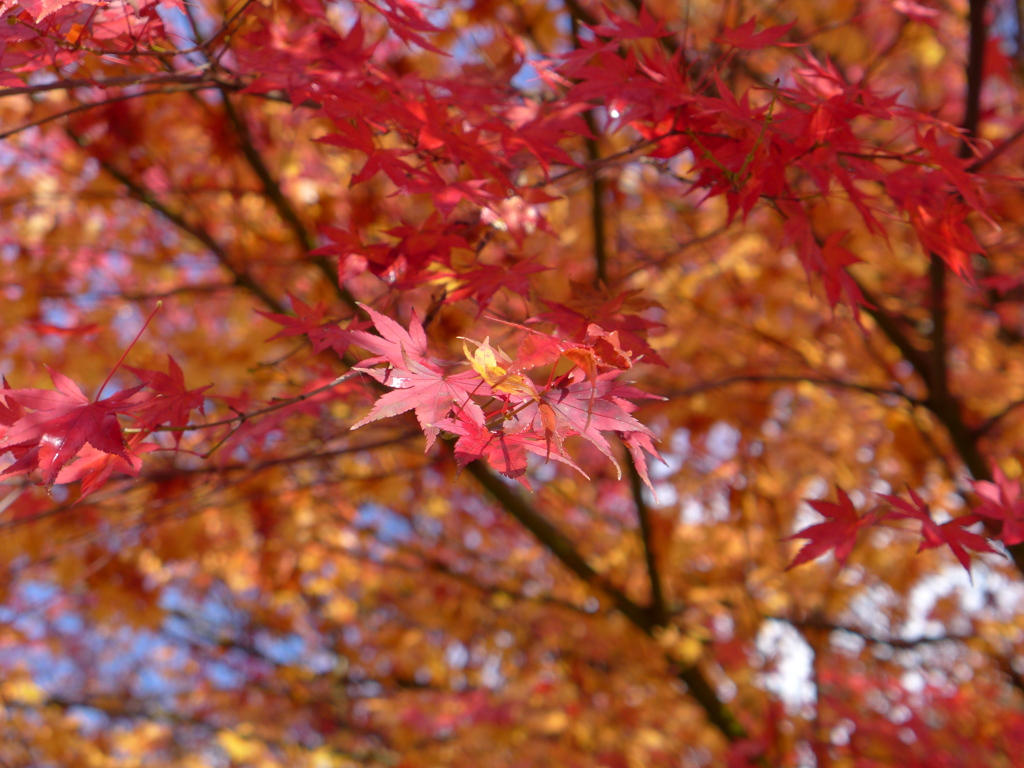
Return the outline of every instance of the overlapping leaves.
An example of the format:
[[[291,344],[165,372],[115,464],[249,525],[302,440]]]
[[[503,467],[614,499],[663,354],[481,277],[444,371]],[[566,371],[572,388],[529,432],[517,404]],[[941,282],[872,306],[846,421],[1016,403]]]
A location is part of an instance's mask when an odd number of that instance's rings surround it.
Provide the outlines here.
[[[488,340],[465,352],[471,369],[447,374],[441,362],[428,356],[426,333],[414,314],[407,329],[382,313],[366,308],[379,335],[357,330],[349,334],[352,343],[374,354],[359,369],[393,391],[382,394],[368,415],[353,425],[353,430],[377,419],[414,411],[426,436],[428,450],[442,431],[457,436],[454,455],[461,466],[481,458],[502,474],[530,487],[526,474],[529,453],[577,467],[565,445],[566,438],[581,436],[618,466],[606,433],[617,434],[626,443],[643,478],[649,484],[645,451],[657,457],[652,431],[630,414],[636,407],[632,400],[653,397],[614,379],[631,364],[629,355],[618,348],[618,337],[592,325],[590,345],[559,341],[553,337],[530,330],[522,348],[526,354],[515,358],[491,347]],[[555,362],[560,356],[569,362],[572,368],[542,386],[522,373],[540,364]]]

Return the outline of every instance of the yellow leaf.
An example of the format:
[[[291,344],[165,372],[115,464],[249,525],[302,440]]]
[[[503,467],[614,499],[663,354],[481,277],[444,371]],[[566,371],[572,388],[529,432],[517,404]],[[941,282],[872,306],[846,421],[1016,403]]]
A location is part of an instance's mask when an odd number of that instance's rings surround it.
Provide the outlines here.
[[[16,679],[5,682],[0,690],[3,697],[6,701],[19,703],[27,705],[40,705],[45,699],[45,695],[43,690],[31,680],[25,679]]]
[[[489,345],[489,337],[479,344],[474,352],[470,352],[467,342],[472,340],[463,339],[464,345],[464,353],[473,368],[493,390],[506,393],[533,396],[536,392],[531,381],[519,374],[509,374],[506,367],[500,364],[495,350]],[[505,362],[510,362],[507,356],[499,351]]]
[[[261,746],[232,731],[221,731],[217,738],[219,744],[233,761],[242,763],[254,760],[263,752]]]
[[[547,735],[555,735],[565,730],[569,724],[569,720],[568,715],[563,711],[559,710],[548,713],[543,719],[540,724],[540,728],[541,732]]]

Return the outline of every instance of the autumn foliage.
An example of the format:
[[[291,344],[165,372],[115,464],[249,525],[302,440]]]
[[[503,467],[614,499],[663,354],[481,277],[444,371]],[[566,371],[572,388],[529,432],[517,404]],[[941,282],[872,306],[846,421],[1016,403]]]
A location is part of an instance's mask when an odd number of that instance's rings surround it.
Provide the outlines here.
[[[22,0],[0,4],[0,297],[0,766],[756,766],[1024,766],[1024,506],[1020,434],[1024,393],[1024,122],[1024,20],[1011,0],[873,0],[752,2],[301,0]]]

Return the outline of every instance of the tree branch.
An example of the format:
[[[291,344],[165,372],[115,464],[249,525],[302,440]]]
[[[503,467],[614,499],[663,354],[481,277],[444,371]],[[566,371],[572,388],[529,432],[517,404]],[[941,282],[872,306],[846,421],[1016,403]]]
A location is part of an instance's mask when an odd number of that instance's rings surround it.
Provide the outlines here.
[[[567,537],[531,506],[518,491],[511,488],[479,460],[469,463],[467,470],[495,499],[502,507],[525,527],[570,570],[585,582],[602,590],[622,613],[639,629],[652,638],[663,625],[658,623],[653,616],[608,582],[589,565]],[[686,684],[690,694],[703,709],[710,722],[731,742],[747,738],[747,733],[731,711],[722,701],[699,667],[691,666],[679,669],[678,678]]]
[[[961,143],[960,156],[968,159],[972,154],[967,140],[977,135],[981,115],[980,103],[984,72],[985,49],[987,40],[987,26],[985,22],[985,15],[987,0],[970,0],[969,16],[970,36],[968,60],[966,76],[967,82],[965,113],[962,124],[965,140]]]
[[[184,84],[125,94],[94,102],[83,103],[59,112],[45,116],[0,133],[0,140],[5,140],[23,131],[81,112],[119,102],[151,96],[166,95],[187,92],[193,92],[218,87],[213,84],[200,82],[192,84]]]
[[[753,374],[745,375],[741,374],[713,381],[699,383],[681,390],[664,391],[659,394],[670,399],[688,397],[705,392],[744,383],[807,383],[830,388],[847,389],[877,396],[893,396],[901,398],[912,405],[925,405],[925,401],[913,397],[902,391],[821,377],[794,375]]]
[[[856,627],[831,622],[821,619],[798,620],[776,616],[767,616],[768,619],[783,622],[801,630],[823,630],[833,632],[841,632],[855,636],[873,645],[884,645],[895,649],[908,650],[925,645],[939,644],[945,642],[964,642],[975,637],[973,634],[961,635],[922,636],[913,638],[898,638],[878,636]]]
[[[629,475],[631,490],[639,521],[641,538],[651,591],[649,610],[656,624],[665,625],[668,621],[668,613],[661,579],[653,546],[653,533],[650,522],[650,511],[644,499],[642,479],[631,454],[627,451],[627,471]]]
[[[21,95],[32,95],[55,90],[72,90],[78,88],[103,89],[126,86],[137,87],[172,84],[188,84],[239,90],[245,85],[220,80],[208,72],[200,74],[166,73],[146,77],[137,75],[90,79],[68,79],[23,86],[0,88],[0,98]]]
[[[608,280],[607,267],[607,242],[606,238],[604,200],[605,186],[603,178],[599,175],[601,156],[597,137],[599,133],[597,123],[593,109],[588,109],[583,115],[590,135],[584,138],[589,161],[588,165],[591,182],[591,224],[594,240],[595,273],[594,282],[596,286],[607,285]],[[566,5],[570,12],[571,33],[575,48],[580,49],[579,25],[582,18],[587,24],[594,24],[593,18],[574,0],[568,0]]]
[[[224,248],[203,228],[190,222],[181,214],[171,209],[159,200],[153,192],[108,161],[101,158],[95,158],[100,166],[126,188],[132,196],[205,246],[232,276],[236,285],[247,290],[257,297],[276,314],[288,314],[287,309],[262,286],[243,270],[235,266]],[[87,148],[86,141],[69,128],[64,128],[67,135],[83,149]]]
[[[247,161],[259,179],[267,196],[282,219],[291,230],[306,255],[316,248],[316,242],[265,163],[262,156],[256,148],[246,122],[233,105],[227,90],[222,88],[222,101],[225,112],[237,136],[240,148]],[[322,256],[315,256],[309,258],[327,278],[340,298],[354,310],[358,307],[356,300],[346,288],[339,283],[337,272],[328,259]]]
[[[519,493],[511,488],[484,464],[478,460],[470,463],[466,469],[498,502],[507,511],[521,523],[572,572],[585,582],[598,588],[608,596],[619,610],[648,635],[657,626],[647,611],[633,601],[591,567],[567,537],[529,504]]]
[[[946,295],[947,268],[941,257],[933,252],[930,256],[929,276],[930,304],[932,326],[929,333],[931,344],[930,356],[931,360],[928,372],[929,399],[944,403],[950,400],[947,364],[947,343],[946,322],[947,318]]]
[[[929,361],[925,353],[913,345],[909,338],[900,327],[898,321],[886,312],[871,292],[850,274],[869,305],[865,309],[878,326],[922,378],[927,386],[929,382]]]

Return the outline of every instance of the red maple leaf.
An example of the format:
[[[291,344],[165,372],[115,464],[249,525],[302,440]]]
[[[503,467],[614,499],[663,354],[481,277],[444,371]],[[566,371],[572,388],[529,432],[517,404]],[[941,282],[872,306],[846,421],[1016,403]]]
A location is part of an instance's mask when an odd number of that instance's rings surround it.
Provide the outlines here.
[[[458,273],[454,272],[442,273],[444,277],[449,277],[459,281],[459,285],[447,293],[446,304],[466,298],[473,298],[480,308],[485,308],[498,290],[505,288],[520,295],[527,296],[530,291],[529,275],[549,269],[534,262],[525,260],[511,264],[478,264],[472,269],[466,272]]]
[[[759,33],[754,34],[755,20],[752,16],[748,21],[738,27],[726,29],[720,38],[715,38],[716,42],[726,43],[740,49],[751,50],[777,45],[791,47],[796,44],[777,42],[795,25],[795,21],[784,25],[773,26],[763,30]]]
[[[895,0],[892,4],[892,8],[908,17],[911,20],[923,23],[938,29],[938,24],[936,20],[940,13],[938,9],[926,6],[912,0]]]
[[[3,385],[2,396],[0,396],[0,426],[9,427],[25,415],[25,411],[17,401],[12,399],[9,403],[5,397],[12,389],[4,376],[3,379]]]
[[[146,426],[152,428],[165,423],[173,427],[185,427],[188,423],[191,410],[195,409],[204,414],[204,398],[202,393],[213,385],[208,385],[190,390],[186,388],[182,371],[172,357],[168,354],[168,373],[124,366],[141,379],[152,393],[140,393],[144,397],[138,398],[131,413]],[[181,432],[175,432],[175,444],[180,440]]]
[[[21,0],[19,3],[35,20],[38,23],[48,16],[62,9],[76,0]],[[93,5],[100,5],[96,0],[81,0],[82,4]]]
[[[402,366],[393,366],[386,368],[356,368],[395,390],[379,397],[369,414],[352,426],[353,430],[379,419],[395,416],[413,409],[427,440],[427,451],[432,446],[439,432],[438,423],[446,419],[450,413],[467,414],[474,419],[485,420],[481,408],[470,398],[474,395],[489,395],[490,389],[473,370],[446,376],[440,371],[407,358]]]
[[[993,472],[995,482],[983,481],[972,482],[974,489],[983,500],[981,504],[974,508],[974,514],[1001,521],[1002,526],[999,538],[1005,545],[1012,545],[1024,542],[1024,501],[1021,497],[1021,482],[1009,480],[997,465]]]
[[[550,442],[527,430],[515,432],[488,428],[482,416],[468,419],[446,420],[438,426],[459,436],[454,448],[455,459],[461,468],[472,461],[482,458],[494,469],[505,476],[515,480],[529,490],[533,490],[526,476],[528,453],[559,461],[572,467],[588,478],[585,472],[560,451],[551,452]]]
[[[598,25],[588,25],[595,34],[615,40],[630,40],[665,37],[670,34],[665,28],[662,22],[653,16],[645,5],[640,5],[638,22],[632,22],[619,16],[605,6],[605,12],[608,19],[606,23]]]
[[[858,516],[848,495],[842,489],[837,487],[838,503],[823,501],[806,501],[812,508],[828,520],[801,530],[788,539],[804,539],[808,540],[796,555],[788,567],[790,569],[819,557],[834,549],[834,555],[839,564],[844,566],[856,542],[857,533],[861,528],[875,523],[878,519],[878,513],[873,511],[862,517]]]
[[[145,385],[139,385],[119,392],[101,401],[91,402],[71,379],[47,367],[56,390],[45,390],[32,388],[4,390],[5,399],[31,410],[9,425],[0,441],[0,450],[27,449],[21,460],[4,471],[0,476],[6,476],[38,468],[42,470],[44,483],[49,486],[54,483],[61,468],[87,444],[103,452],[131,461],[116,414],[130,412],[135,406],[131,397]]]
[[[665,463],[654,445],[651,436],[642,432],[628,432],[619,434],[620,438],[630,452],[636,469],[641,478],[657,499],[657,494],[650,479],[647,464],[646,453],[656,457],[661,461]]]
[[[641,360],[645,362],[665,366],[664,362],[648,343],[646,337],[649,330],[660,327],[660,323],[649,320],[637,313],[658,305],[637,298],[638,291],[625,291],[613,297],[604,297],[573,284],[573,307],[544,300],[550,311],[538,315],[538,319],[554,323],[568,340],[584,342],[592,325],[596,325],[607,332],[618,332],[618,340],[621,349],[629,352],[634,362]]]
[[[257,313],[282,326],[282,330],[267,339],[267,341],[295,336],[307,335],[314,347],[314,351],[318,353],[331,346],[329,331],[334,325],[330,323],[324,324],[323,319],[326,312],[326,306],[322,301],[318,301],[315,306],[311,307],[290,293],[288,293],[293,309],[296,314],[292,316],[256,310]]]
[[[517,324],[513,327],[517,327],[526,330],[528,334],[520,344],[515,359],[509,367],[510,372],[515,373],[524,371],[556,362],[566,347],[566,343],[554,336],[529,329]]]
[[[8,477],[30,472],[38,465],[38,446],[30,446],[22,447],[14,446],[8,449],[12,454],[15,460],[12,464],[8,465],[0,477]],[[11,388],[4,376],[3,381],[3,393],[4,397],[0,397],[0,439],[4,438],[12,426],[25,416],[26,410],[14,399],[7,400],[5,396],[10,392]]]
[[[609,371],[587,382],[583,370],[577,369],[567,377],[568,384],[551,388],[541,394],[537,402],[527,404],[517,416],[518,423],[531,426],[535,433],[542,435],[549,444],[554,441],[556,453],[564,455],[562,445],[566,437],[578,435],[587,440],[614,463],[621,479],[621,469],[603,432],[616,432],[623,436],[633,434],[645,436],[645,440],[635,438],[627,442],[642,478],[650,487],[645,460],[641,447],[660,458],[652,443],[653,433],[629,413],[637,408],[629,399],[654,397],[622,383],[610,381],[619,371]]]
[[[138,477],[143,461],[135,454],[156,451],[161,447],[154,443],[142,443],[132,447],[127,459],[103,452],[88,445],[84,446],[75,459],[61,469],[56,478],[55,484],[67,484],[81,480],[79,501],[104,485],[112,474],[116,472],[134,477]]]
[[[947,544],[970,575],[970,555],[965,551],[968,549],[979,552],[996,552],[983,536],[966,530],[966,528],[981,521],[977,514],[971,514],[953,519],[941,525],[935,522],[926,503],[913,489],[908,488],[913,504],[893,495],[879,495],[894,508],[888,514],[893,517],[915,519],[921,522],[923,539],[918,551],[930,549]]]
[[[366,325],[363,321],[351,320],[348,329],[341,329],[335,321],[322,322],[327,309],[323,302],[319,301],[312,307],[289,293],[289,297],[296,315],[292,316],[256,310],[257,313],[282,326],[282,330],[267,339],[266,341],[302,335],[307,336],[316,354],[331,348],[341,357],[347,351],[351,338],[349,331],[358,330]],[[350,265],[347,257],[339,268],[339,283],[344,282],[344,270]],[[364,264],[361,269],[365,269],[366,259],[358,256]]]
[[[407,332],[398,322],[364,305],[359,305],[369,314],[379,336],[360,330],[338,332],[348,337],[351,343],[372,353],[375,357],[362,361],[367,366],[386,361],[396,368],[402,368],[408,358],[426,367],[440,371],[438,366],[426,359],[427,341],[423,327],[414,312]]]

